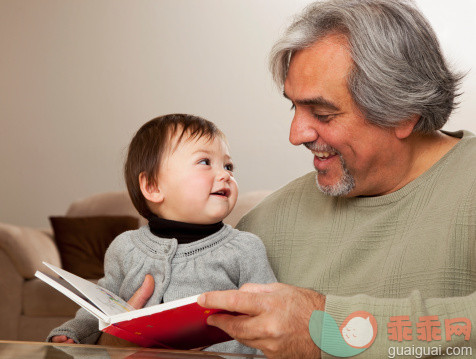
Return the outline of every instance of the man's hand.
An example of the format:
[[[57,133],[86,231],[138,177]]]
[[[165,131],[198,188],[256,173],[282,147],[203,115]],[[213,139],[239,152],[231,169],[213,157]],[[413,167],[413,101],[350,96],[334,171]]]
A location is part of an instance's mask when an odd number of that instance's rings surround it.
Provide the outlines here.
[[[198,304],[205,308],[216,309],[221,309],[244,314],[236,316],[225,314],[216,314],[208,317],[208,324],[221,328],[232,337],[244,344],[261,350],[269,358],[320,358],[320,350],[311,339],[308,328],[310,316],[314,310],[324,310],[325,304],[325,297],[319,293],[306,289],[278,283],[264,285],[256,284],[246,284],[238,290],[203,293],[198,300]]]
[[[153,293],[155,285],[153,277],[149,274],[147,274],[142,285],[134,294],[129,300],[128,303],[136,309],[142,308],[147,302]],[[112,346],[138,346],[135,344],[130,342],[116,337],[106,333],[102,333],[97,343],[97,344],[101,345]]]

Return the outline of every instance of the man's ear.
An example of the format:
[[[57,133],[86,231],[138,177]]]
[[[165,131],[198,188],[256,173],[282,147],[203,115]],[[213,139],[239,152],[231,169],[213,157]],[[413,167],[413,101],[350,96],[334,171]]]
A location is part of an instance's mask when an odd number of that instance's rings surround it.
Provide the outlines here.
[[[403,121],[394,128],[395,133],[397,138],[401,140],[405,139],[410,136],[414,128],[420,119],[420,115],[412,115],[411,117],[406,120]]]
[[[149,201],[153,203],[159,203],[163,202],[164,198],[163,192],[159,190],[158,184],[150,184],[145,173],[146,172],[141,172],[139,176],[140,189],[144,197],[145,198]]]

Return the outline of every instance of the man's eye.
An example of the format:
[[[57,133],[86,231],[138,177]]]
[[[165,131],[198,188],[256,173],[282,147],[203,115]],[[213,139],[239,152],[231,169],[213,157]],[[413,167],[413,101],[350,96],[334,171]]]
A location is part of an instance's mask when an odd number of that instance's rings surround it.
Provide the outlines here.
[[[295,110],[295,106],[293,103],[290,109],[291,111]]]
[[[328,122],[332,119],[334,115],[325,115],[313,114],[314,118],[315,118],[319,121],[324,123]]]
[[[234,168],[233,164],[227,164],[223,167],[228,171],[233,172]]]
[[[210,165],[210,160],[208,159],[202,159],[197,163],[199,164]]]

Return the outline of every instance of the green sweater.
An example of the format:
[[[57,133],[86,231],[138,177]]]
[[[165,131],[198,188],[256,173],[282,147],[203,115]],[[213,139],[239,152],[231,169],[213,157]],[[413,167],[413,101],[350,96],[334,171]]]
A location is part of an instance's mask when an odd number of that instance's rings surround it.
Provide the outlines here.
[[[451,341],[445,341],[445,319],[467,317],[476,327],[476,136],[466,131],[450,134],[462,138],[451,150],[425,173],[399,190],[387,195],[372,197],[343,198],[326,196],[316,188],[314,172],[297,179],[272,194],[242,219],[237,228],[257,234],[265,244],[270,263],[279,282],[313,289],[326,295],[326,310],[336,321],[339,326],[349,314],[361,310],[371,313],[377,320],[378,334],[373,345],[358,357],[386,358],[391,347],[433,347],[462,346],[476,348],[476,331],[468,342],[461,336],[453,336]],[[439,315],[442,341],[418,341],[417,325],[420,316]],[[412,341],[390,341],[387,326],[391,316],[408,316],[412,324]]]

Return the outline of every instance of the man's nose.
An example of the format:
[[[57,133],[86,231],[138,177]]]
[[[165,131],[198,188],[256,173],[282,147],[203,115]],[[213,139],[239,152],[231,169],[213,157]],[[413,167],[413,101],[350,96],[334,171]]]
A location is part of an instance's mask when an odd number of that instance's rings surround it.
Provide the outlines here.
[[[293,118],[290,128],[289,140],[292,144],[297,146],[307,142],[312,142],[317,140],[319,136],[317,130],[314,125],[313,127],[313,122],[305,117],[306,116],[301,115],[296,112]]]

